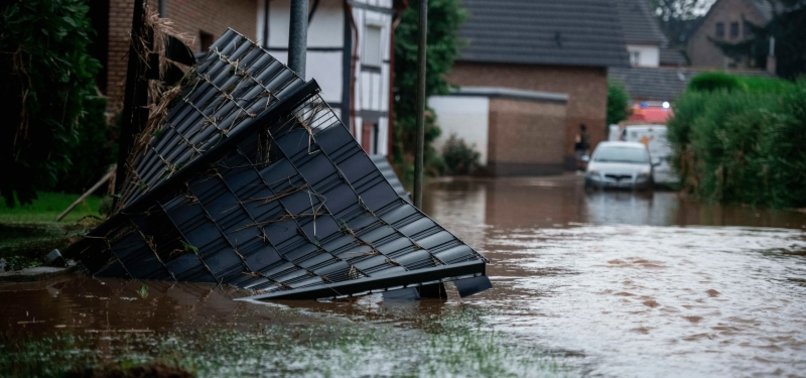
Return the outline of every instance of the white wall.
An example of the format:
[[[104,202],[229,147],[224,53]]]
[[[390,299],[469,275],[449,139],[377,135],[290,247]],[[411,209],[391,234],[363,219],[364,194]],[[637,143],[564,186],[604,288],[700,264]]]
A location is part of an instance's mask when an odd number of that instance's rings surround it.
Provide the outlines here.
[[[633,66],[650,67],[658,67],[660,62],[660,50],[658,45],[627,45],[627,50],[630,56],[631,63]],[[638,62],[633,61],[635,53],[638,53]]]
[[[377,117],[378,129],[378,152],[383,155],[388,155],[388,110],[390,79],[390,65],[391,51],[389,43],[391,36],[392,0],[353,0],[350,2],[358,40],[352,42],[358,56],[355,63],[353,90],[351,103],[355,116],[352,120],[343,118],[343,122],[348,125],[352,122],[351,130],[357,131],[354,136],[361,143],[362,112],[369,112],[370,116]],[[351,89],[343,85],[344,9],[344,0],[321,0],[318,6],[308,29],[308,51],[306,59],[306,80],[316,79],[322,89],[322,96],[328,103],[337,104],[342,102],[342,93]],[[275,57],[283,62],[287,62],[290,4],[290,0],[271,0],[269,4],[269,26],[268,49]],[[382,60],[380,67],[369,69],[362,69],[361,53],[366,49],[364,35],[367,25],[381,27],[379,54]],[[263,7],[263,1],[258,0],[258,40],[262,42],[265,13]]]
[[[437,116],[437,120],[442,132],[440,136],[434,143],[434,147],[441,152],[443,146],[453,132],[468,143],[475,146],[476,150],[480,152],[480,161],[481,165],[487,165],[487,159],[489,132],[489,98],[482,96],[432,96],[429,100],[429,106],[434,109]]]

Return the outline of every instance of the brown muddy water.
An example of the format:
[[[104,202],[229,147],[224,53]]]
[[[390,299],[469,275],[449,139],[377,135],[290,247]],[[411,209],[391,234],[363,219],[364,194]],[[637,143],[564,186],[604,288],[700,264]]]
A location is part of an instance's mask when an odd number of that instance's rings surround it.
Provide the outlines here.
[[[341,301],[258,304],[231,300],[245,293],[203,285],[66,277],[38,283],[0,283],[0,376],[55,376],[73,368],[114,363],[124,366],[157,360],[182,367],[201,376],[497,376],[805,376],[806,360],[806,213],[705,205],[679,199],[675,193],[585,192],[577,176],[560,177],[487,180],[445,180],[431,183],[426,194],[425,211],[492,260],[487,269],[495,288],[465,299],[451,296],[447,302],[385,303],[376,295]]]

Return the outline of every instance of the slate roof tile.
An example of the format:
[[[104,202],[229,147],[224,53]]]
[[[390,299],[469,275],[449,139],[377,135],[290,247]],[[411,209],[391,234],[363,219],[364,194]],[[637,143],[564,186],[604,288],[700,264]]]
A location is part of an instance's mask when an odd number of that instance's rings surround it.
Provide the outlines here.
[[[628,61],[622,33],[616,11],[611,2],[602,0],[567,0],[559,1],[537,0],[464,0],[463,4],[469,15],[459,34],[468,42],[458,60],[478,62],[587,66],[628,66]]]

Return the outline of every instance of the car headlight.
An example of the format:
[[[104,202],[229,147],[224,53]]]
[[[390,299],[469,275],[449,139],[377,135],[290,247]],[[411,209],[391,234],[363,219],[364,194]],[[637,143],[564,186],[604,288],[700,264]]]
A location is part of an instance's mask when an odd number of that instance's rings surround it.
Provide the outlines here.
[[[646,172],[640,172],[642,173],[638,173],[637,177],[636,175],[636,180],[645,180],[649,178],[650,174]]]
[[[601,177],[601,173],[598,171],[594,170],[590,170],[587,172],[587,176],[589,177],[596,178]]]

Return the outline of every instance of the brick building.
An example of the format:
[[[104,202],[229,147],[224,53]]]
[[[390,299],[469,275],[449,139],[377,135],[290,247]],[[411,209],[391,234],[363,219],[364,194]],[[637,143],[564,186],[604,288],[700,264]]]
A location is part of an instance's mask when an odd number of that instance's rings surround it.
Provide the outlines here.
[[[553,93],[567,98],[562,132],[541,132],[534,134],[543,139],[543,144],[562,147],[552,150],[550,158],[537,150],[541,148],[524,138],[519,142],[529,144],[525,147],[512,145],[506,161],[497,162],[518,168],[510,172],[514,174],[539,174],[556,172],[562,165],[571,170],[574,165],[574,140],[581,124],[586,124],[593,146],[605,137],[607,90],[607,69],[611,66],[628,66],[628,58],[622,33],[614,7],[606,1],[566,0],[561,2],[546,0],[516,0],[504,2],[489,0],[464,0],[463,4],[470,14],[460,33],[467,43],[447,78],[451,84],[461,87],[481,87]],[[503,117],[495,119],[501,124],[490,126],[500,130],[534,127],[546,127],[525,118]],[[539,106],[528,100],[506,105],[508,111],[533,112],[528,108]],[[542,114],[543,110],[534,110],[533,114]],[[526,129],[517,132],[527,134]]]
[[[725,55],[715,42],[720,41],[731,43],[738,43],[750,37],[751,33],[750,29],[745,25],[745,21],[756,25],[763,26],[772,18],[773,10],[771,3],[767,0],[719,0],[713,4],[704,18],[688,40],[687,53],[692,66],[719,69],[748,69],[757,68],[764,69],[764,67],[753,67],[753,61],[734,59]]]
[[[192,42],[191,48],[196,52],[202,51],[230,26],[254,40],[257,33],[257,20],[258,2],[254,0],[233,0],[229,1],[201,0],[148,0],[147,3],[151,9],[172,22],[174,29]],[[134,0],[102,0],[91,2],[90,15],[97,34],[95,55],[102,62],[103,70],[98,80],[100,89],[108,98],[107,112],[115,114],[122,108],[124,85],[126,74],[133,5]]]
[[[387,155],[390,137],[389,126],[393,19],[399,15],[403,2],[390,0],[322,0],[314,3],[309,10],[308,41],[306,79],[316,79],[322,89],[322,95],[369,153]],[[267,49],[282,62],[287,60],[289,21],[289,0],[236,0],[226,1],[204,0],[146,0],[150,9],[169,21],[176,32],[192,42],[190,47],[196,52],[204,51],[228,28],[233,28]],[[97,33],[94,53],[104,67],[97,81],[101,90],[108,98],[108,114],[114,115],[122,109],[132,15],[134,0],[98,0],[91,3],[91,19]]]
[[[431,96],[428,105],[437,111],[442,132],[434,147],[440,150],[451,135],[457,135],[480,152],[480,164],[484,167],[483,173],[496,176],[550,174],[561,173],[563,169],[563,144],[557,141],[564,141],[568,96],[561,94],[504,88],[464,86],[454,93],[446,96]]]

